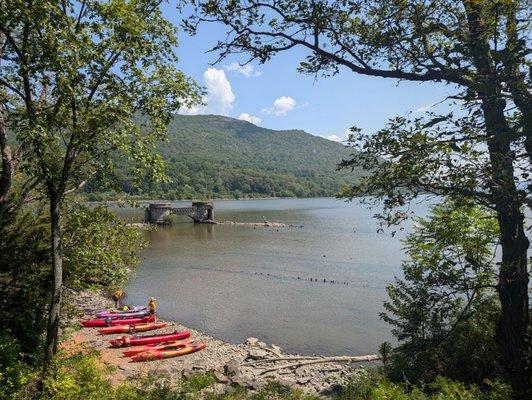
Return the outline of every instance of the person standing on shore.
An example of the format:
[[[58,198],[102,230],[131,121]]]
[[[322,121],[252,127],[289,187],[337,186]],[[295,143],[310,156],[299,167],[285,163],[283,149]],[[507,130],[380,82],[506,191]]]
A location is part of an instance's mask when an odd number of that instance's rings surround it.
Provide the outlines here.
[[[115,307],[116,309],[120,309],[121,306],[120,305],[121,300],[124,298],[125,294],[125,293],[123,290],[119,289],[115,291],[114,290],[112,297],[112,298],[115,303]]]
[[[156,299],[153,297],[152,296],[149,300],[148,305],[149,310],[151,315],[155,317],[156,313],[157,304],[156,303]]]

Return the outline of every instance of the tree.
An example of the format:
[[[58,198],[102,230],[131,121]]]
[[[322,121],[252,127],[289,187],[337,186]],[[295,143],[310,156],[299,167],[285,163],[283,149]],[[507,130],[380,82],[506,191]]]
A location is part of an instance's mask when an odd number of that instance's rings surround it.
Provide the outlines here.
[[[168,120],[181,106],[198,101],[196,85],[175,68],[176,28],[161,15],[161,0],[117,0],[105,1],[91,0],[53,1],[8,0],[0,3],[0,28],[2,47],[0,81],[0,97],[6,110],[4,114],[7,129],[15,134],[25,153],[20,166],[32,182],[45,186],[49,205],[51,256],[53,271],[53,290],[50,308],[44,359],[44,372],[57,348],[63,280],[62,206],[67,195],[84,184],[95,171],[112,166],[110,154],[115,151],[135,161],[138,171],[151,170],[156,177],[163,178],[163,166],[160,158],[151,151],[154,140],[163,138]],[[142,121],[134,118],[143,115]]]
[[[498,228],[494,215],[477,206],[446,203],[435,207],[427,219],[418,217],[413,232],[404,240],[408,258],[403,264],[403,277],[387,287],[389,298],[384,305],[386,312],[381,314],[382,318],[393,326],[392,332],[400,344],[394,351],[391,364],[387,370],[389,376],[396,379],[423,380],[432,379],[439,375],[472,383],[481,383],[486,379],[497,378],[499,354],[493,339],[495,315],[499,312],[498,304],[494,302],[496,274],[494,254],[498,237]]]
[[[529,27],[531,7],[529,0],[465,0],[461,1],[439,0],[426,1],[384,0],[275,0],[223,1],[196,1],[196,13],[185,23],[188,30],[194,33],[201,22],[220,22],[228,27],[227,37],[214,47],[221,59],[230,54],[248,53],[247,63],[253,60],[265,62],[278,53],[300,46],[310,53],[300,64],[299,70],[304,73],[329,75],[345,68],[357,74],[420,82],[443,82],[457,89],[454,98],[462,109],[457,115],[437,116],[427,121],[395,119],[386,131],[373,136],[359,137],[359,131],[354,131],[352,144],[369,156],[346,160],[342,167],[368,167],[371,172],[367,178],[343,193],[348,197],[371,193],[384,200],[388,210],[404,205],[422,193],[432,193],[446,197],[471,200],[495,210],[500,230],[501,258],[497,287],[501,308],[496,335],[516,396],[532,396],[530,377],[532,357],[528,287],[527,250],[530,243],[525,233],[523,207],[531,204],[529,171],[532,160],[532,101],[529,64],[530,44]],[[398,222],[396,213],[385,216],[392,223]]]
[[[65,208],[67,213],[63,238],[65,268],[64,277],[66,287],[75,290],[84,289],[90,287],[102,287],[106,288],[121,287],[125,284],[140,261],[137,253],[147,245],[140,229],[130,226],[104,205],[99,205],[95,207],[69,202]]]

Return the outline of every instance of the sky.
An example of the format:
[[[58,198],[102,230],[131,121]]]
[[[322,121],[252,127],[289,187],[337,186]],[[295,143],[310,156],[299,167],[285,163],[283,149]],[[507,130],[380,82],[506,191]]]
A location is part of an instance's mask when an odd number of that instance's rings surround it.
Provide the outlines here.
[[[180,28],[177,52],[179,59],[179,68],[206,88],[207,93],[203,99],[206,105],[180,110],[184,114],[217,114],[242,119],[266,128],[279,130],[292,129],[302,129],[312,134],[343,142],[350,127],[356,126],[368,132],[374,132],[385,126],[387,120],[395,116],[403,116],[410,112],[421,115],[443,100],[452,88],[432,83],[397,82],[396,80],[358,75],[344,68],[337,76],[325,78],[305,75],[297,72],[298,63],[309,53],[302,49],[294,49],[278,55],[265,64],[254,63],[240,66],[246,60],[245,55],[231,57],[213,65],[218,55],[208,51],[225,35],[226,29],[222,24],[208,23],[200,26],[198,34],[191,37]],[[170,4],[164,8],[164,15],[175,24],[179,24],[187,10],[181,14]]]

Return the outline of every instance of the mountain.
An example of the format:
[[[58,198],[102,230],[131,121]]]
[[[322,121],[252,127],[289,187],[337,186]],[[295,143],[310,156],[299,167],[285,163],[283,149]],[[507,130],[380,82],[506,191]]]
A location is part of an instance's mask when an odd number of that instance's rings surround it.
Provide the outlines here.
[[[146,181],[141,189],[134,189],[128,177],[127,167],[119,169],[123,175],[119,177],[122,191],[132,195],[173,199],[202,198],[277,197],[310,197],[334,195],[342,184],[353,178],[353,174],[336,171],[336,164],[353,152],[342,144],[309,134],[301,130],[288,130],[278,131],[259,127],[248,122],[222,116],[210,115],[185,116],[177,114],[168,127],[168,140],[158,146],[158,150],[166,161],[168,174],[172,182],[163,184]],[[93,184],[89,189],[94,199],[100,196],[102,188]]]

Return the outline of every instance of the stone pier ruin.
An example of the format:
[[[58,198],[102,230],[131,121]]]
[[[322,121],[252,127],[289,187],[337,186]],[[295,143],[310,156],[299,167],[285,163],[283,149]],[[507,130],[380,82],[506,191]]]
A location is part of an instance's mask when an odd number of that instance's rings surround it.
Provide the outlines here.
[[[170,202],[166,202],[150,203],[149,205],[145,210],[145,222],[155,224],[170,224],[170,215],[185,215],[191,217],[195,223],[214,223],[214,206],[212,201],[194,201],[190,207],[173,207]]]

